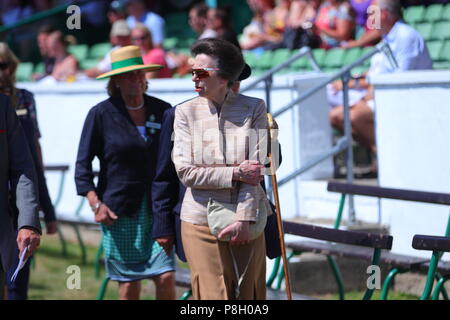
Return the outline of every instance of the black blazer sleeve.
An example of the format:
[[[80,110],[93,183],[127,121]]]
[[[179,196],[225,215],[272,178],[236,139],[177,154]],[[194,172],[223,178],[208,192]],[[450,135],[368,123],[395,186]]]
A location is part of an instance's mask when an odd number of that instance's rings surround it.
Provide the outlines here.
[[[173,163],[171,157],[173,146],[172,136],[173,130],[173,125],[175,114],[175,107],[165,111],[163,117],[159,144],[156,174],[152,186],[152,197],[153,201],[152,205],[154,222],[152,235],[154,239],[163,236],[175,236],[175,222],[174,209],[178,202],[179,190],[179,180]]]
[[[8,145],[9,173],[11,190],[15,196],[18,213],[17,225],[18,229],[25,227],[32,227],[41,233],[38,211],[38,202],[37,179],[33,161],[26,138],[15,111],[11,106],[8,98],[2,95],[0,98],[0,103],[6,106],[7,133]]]
[[[88,192],[96,189],[93,179],[94,179],[94,174],[92,168],[92,162],[95,156],[99,156],[102,146],[102,142],[100,133],[101,127],[97,108],[93,107],[89,112],[86,118],[81,135],[78,151],[75,170],[75,181],[78,195],[84,196]]]

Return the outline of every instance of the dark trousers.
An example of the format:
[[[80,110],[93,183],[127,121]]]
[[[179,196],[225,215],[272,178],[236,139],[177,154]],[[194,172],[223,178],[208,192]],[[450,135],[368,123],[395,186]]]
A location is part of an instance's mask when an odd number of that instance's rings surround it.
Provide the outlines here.
[[[8,297],[8,300],[27,300],[28,296],[28,290],[30,270],[30,263],[32,255],[27,261],[23,268],[19,272],[14,282],[13,283],[10,281],[19,263],[19,259],[17,258],[16,259],[14,264],[9,270],[6,274],[6,281]],[[20,251],[17,251],[17,257],[18,257]]]
[[[0,300],[2,300],[4,299],[4,295],[5,279],[5,274],[2,267],[1,258],[0,259]]]

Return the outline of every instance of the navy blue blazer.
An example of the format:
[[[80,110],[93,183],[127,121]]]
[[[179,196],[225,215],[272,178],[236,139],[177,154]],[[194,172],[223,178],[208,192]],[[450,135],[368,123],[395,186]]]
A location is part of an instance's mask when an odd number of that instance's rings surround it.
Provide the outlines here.
[[[56,219],[55,210],[51,200],[47,186],[43,168],[40,163],[37,150],[36,131],[36,126],[33,120],[30,115],[29,109],[25,108],[27,110],[26,114],[18,116],[27,140],[36,171],[37,177],[38,186],[39,202],[40,207],[44,214],[44,220],[47,222],[55,221]],[[14,196],[11,199],[11,207],[17,217],[18,215],[18,210],[14,203],[15,201]],[[20,90],[25,91],[24,88]]]
[[[111,97],[95,106],[89,111],[85,121],[80,140],[75,171],[75,181],[78,195],[86,195],[90,190],[95,190],[100,200],[106,204],[115,214],[131,216],[135,215],[142,201],[143,197],[147,196],[149,207],[152,203],[151,188],[156,169],[160,130],[164,111],[171,108],[170,104],[151,96],[144,95],[144,103],[146,110],[146,130],[149,138],[145,141],[138,131],[130,117],[121,97]],[[94,174],[92,168],[92,161],[96,156],[100,162],[100,170],[97,186],[94,185]]]
[[[182,202],[186,188],[179,180],[173,163],[171,157],[173,146],[173,141],[172,137],[175,114],[175,107],[168,110],[164,113],[159,148],[156,175],[153,181],[152,193],[153,203],[153,217],[154,221],[152,235],[154,239],[166,236],[174,236],[176,253],[182,261],[186,261],[181,239],[181,228],[180,211]],[[276,215],[272,214],[268,219],[265,230],[266,248],[267,256],[272,259],[281,255],[281,250],[278,235],[278,231]],[[264,180],[261,184],[265,190]],[[271,203],[273,211],[275,211],[274,205]],[[281,162],[281,151],[280,153],[280,164]]]

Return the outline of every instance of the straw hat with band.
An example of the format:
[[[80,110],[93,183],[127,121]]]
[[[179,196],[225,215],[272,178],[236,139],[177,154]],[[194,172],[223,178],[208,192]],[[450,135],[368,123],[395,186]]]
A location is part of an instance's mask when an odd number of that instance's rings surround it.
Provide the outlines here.
[[[140,47],[131,45],[129,46],[122,47],[111,52],[111,64],[112,70],[108,72],[104,73],[100,75],[96,78],[98,80],[107,78],[116,75],[121,74],[132,71],[137,70],[145,69],[147,72],[152,71],[156,71],[162,69],[164,66],[155,64],[144,65],[142,57]]]

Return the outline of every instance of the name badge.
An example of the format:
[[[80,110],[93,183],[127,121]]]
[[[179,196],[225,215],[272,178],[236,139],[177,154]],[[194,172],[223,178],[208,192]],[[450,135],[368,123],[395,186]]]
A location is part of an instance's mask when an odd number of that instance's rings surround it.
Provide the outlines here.
[[[16,112],[17,116],[24,116],[28,114],[28,110],[26,109],[17,109]]]
[[[161,124],[159,123],[148,121],[146,122],[146,126],[147,128],[156,129],[161,129]]]

